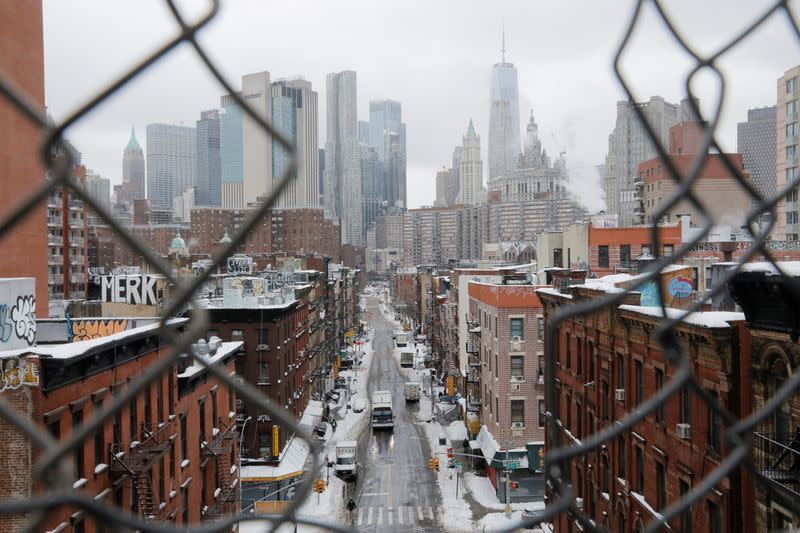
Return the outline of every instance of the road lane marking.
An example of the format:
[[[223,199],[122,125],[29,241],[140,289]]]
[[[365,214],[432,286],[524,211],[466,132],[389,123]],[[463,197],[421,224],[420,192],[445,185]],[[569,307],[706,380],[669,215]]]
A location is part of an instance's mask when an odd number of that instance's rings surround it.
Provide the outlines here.
[[[434,520],[434,513],[432,507],[427,507],[429,514],[431,520]]]
[[[387,464],[388,477],[388,481],[387,490],[388,491],[387,498],[387,507],[392,508],[392,464]]]
[[[363,508],[359,508],[358,510],[358,514],[357,525],[361,526],[362,520]]]
[[[373,492],[369,493],[362,493],[362,496],[385,496],[389,493],[385,492]]]
[[[378,508],[377,525],[381,525],[382,524],[383,514],[383,507],[380,507]]]
[[[368,510],[367,526],[372,524],[373,509],[371,506]]]
[[[422,507],[418,506],[417,508],[418,514],[420,520],[424,520],[424,517]]]

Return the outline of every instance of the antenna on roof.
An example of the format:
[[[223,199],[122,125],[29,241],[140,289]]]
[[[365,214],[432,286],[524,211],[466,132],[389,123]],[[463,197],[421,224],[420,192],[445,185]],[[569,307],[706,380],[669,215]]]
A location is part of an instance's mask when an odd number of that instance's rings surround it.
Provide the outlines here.
[[[504,21],[502,24],[502,46],[501,50],[502,54],[502,63],[505,63],[505,38],[504,25]]]

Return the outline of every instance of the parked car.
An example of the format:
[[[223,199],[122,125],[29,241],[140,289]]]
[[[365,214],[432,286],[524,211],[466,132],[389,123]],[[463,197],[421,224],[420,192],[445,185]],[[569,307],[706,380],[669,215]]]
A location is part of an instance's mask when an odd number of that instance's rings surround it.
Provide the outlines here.
[[[366,408],[366,400],[363,398],[357,398],[353,401],[352,406],[353,412],[358,413],[359,413],[363,412]]]

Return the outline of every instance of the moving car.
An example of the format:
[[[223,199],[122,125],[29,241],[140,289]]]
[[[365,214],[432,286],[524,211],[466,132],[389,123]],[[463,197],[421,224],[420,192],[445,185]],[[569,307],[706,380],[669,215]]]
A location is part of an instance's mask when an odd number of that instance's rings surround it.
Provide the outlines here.
[[[419,401],[421,393],[421,386],[420,382],[405,382],[405,398],[406,402],[413,401]]]
[[[359,413],[363,412],[366,408],[366,400],[363,398],[358,398],[353,401],[352,406],[353,412],[358,413]]]
[[[357,477],[358,469],[358,464],[356,459],[357,441],[341,441],[336,444],[335,451],[334,473],[338,477],[344,480],[353,480]]]
[[[387,390],[374,391],[372,403],[372,428],[393,428],[393,417],[391,393]]]

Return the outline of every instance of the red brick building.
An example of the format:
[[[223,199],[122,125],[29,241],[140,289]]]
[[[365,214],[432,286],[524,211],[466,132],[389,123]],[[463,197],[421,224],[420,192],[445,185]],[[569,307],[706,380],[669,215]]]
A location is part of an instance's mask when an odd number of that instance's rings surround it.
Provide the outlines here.
[[[0,70],[40,112],[44,114],[44,67],[42,2],[1,2],[0,7]],[[0,96],[0,166],[0,193],[6,205],[11,206],[21,201],[42,185],[45,175],[38,147],[42,140],[42,134],[38,127],[17,110],[5,97]],[[37,314],[47,317],[48,287],[48,235],[44,202],[30,209],[26,217],[16,223],[13,229],[0,238],[0,245],[7,253],[0,255],[0,277],[36,277]]]
[[[601,526],[620,532],[636,532],[656,517],[654,513],[677,501],[717,467],[728,454],[723,436],[725,429],[719,417],[689,389],[673,396],[617,440],[571,460],[569,476],[583,512]],[[660,308],[640,307],[639,293],[629,293],[623,305],[565,321],[559,327],[555,341],[555,371],[556,397],[548,401],[548,408],[559,424],[548,429],[558,433],[562,446],[575,445],[592,434],[613,426],[669,382],[675,371],[653,333],[661,323]],[[674,329],[681,354],[691,355],[694,373],[704,388],[738,419],[751,412],[750,358],[749,337],[742,314],[709,312],[691,315]],[[750,532],[755,526],[751,509],[754,495],[752,480],[736,471],[687,512],[669,523],[675,531]],[[607,295],[601,283],[592,287],[577,285],[562,293],[552,289],[539,290],[547,322],[560,307]],[[554,522],[556,531],[579,531],[573,521],[564,513]],[[547,433],[546,447],[554,446],[553,433]]]
[[[670,256],[681,245],[682,239],[680,223],[673,225],[666,225],[658,226],[660,250],[652,250],[652,228],[648,226],[605,228],[589,226],[588,238],[589,246],[589,272],[597,276],[602,276],[624,272],[630,272],[634,268],[634,260],[640,255],[645,252],[655,256]]]
[[[206,368],[187,360],[170,369],[126,407],[104,424],[102,431],[84,441],[78,452],[67,459],[74,476],[74,488],[108,505],[118,507],[152,521],[190,524],[238,511],[235,488],[237,482],[234,395],[208,375]],[[39,346],[0,354],[5,370],[12,362],[19,374],[7,380],[1,395],[57,439],[66,439],[75,428],[90,420],[170,349],[159,336],[158,323],[149,319],[150,324],[131,328],[101,339],[71,343]],[[6,486],[0,488],[4,499],[44,489],[33,484],[31,468],[41,451],[21,436],[7,420],[0,423],[4,437],[0,447],[6,457],[17,456],[20,461],[4,461],[0,466]],[[50,509],[43,530],[94,532],[100,530],[94,519],[80,510],[65,508]],[[241,342],[223,343],[211,339],[206,360],[232,373]],[[16,530],[17,518],[5,516],[2,531]],[[170,327],[183,329],[186,319],[172,320]]]

